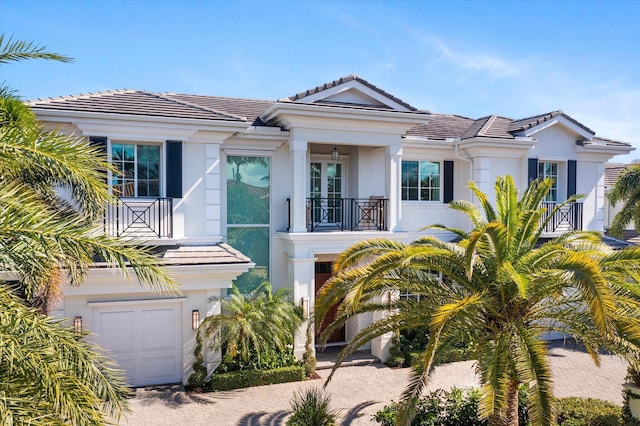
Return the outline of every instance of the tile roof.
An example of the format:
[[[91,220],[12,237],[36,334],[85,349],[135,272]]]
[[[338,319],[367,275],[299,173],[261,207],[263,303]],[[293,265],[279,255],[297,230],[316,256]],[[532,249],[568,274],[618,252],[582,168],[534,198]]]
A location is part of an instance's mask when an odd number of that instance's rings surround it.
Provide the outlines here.
[[[161,93],[125,89],[27,101],[26,104],[40,110],[54,110],[131,115],[138,116],[165,117],[245,123],[256,126],[273,126],[273,123],[264,123],[259,117],[277,101],[171,93],[167,92]],[[591,134],[595,133],[560,110],[516,120],[496,115],[485,116],[476,120],[457,115],[434,114],[434,120],[427,124],[414,127],[407,132],[407,136],[424,137],[435,140],[445,140],[451,138],[465,139],[479,137],[514,139],[515,135],[559,116],[563,117]],[[350,81],[357,81],[420,115],[429,112],[417,109],[354,74],[353,74],[280,100],[276,102],[292,102]],[[376,110],[389,110],[388,106],[366,105],[321,101],[312,103],[317,105]],[[631,146],[626,143],[598,137],[594,137],[589,141],[577,141],[582,145]]]
[[[191,246],[184,245],[174,248],[162,249],[164,248],[158,248],[165,251],[160,253],[163,265],[184,265],[207,264],[211,265],[218,264],[247,264],[251,262],[249,258],[231,246],[225,243],[220,243],[215,245]]]
[[[514,133],[523,132],[552,119],[556,117],[561,116],[595,136],[595,132],[576,120],[566,114],[561,110],[557,110],[548,113],[542,114],[513,121],[509,127],[508,131]]]
[[[610,188],[614,186],[622,172],[631,164],[617,163],[605,163],[604,177],[605,181],[605,188]]]
[[[224,112],[238,116],[246,117],[246,120],[256,126],[262,126],[266,125],[259,117],[266,109],[275,102],[268,100],[244,99],[223,97],[185,94],[167,93],[162,93],[163,96],[170,99],[185,102],[202,107]]]
[[[349,75],[315,87],[286,98],[283,100],[293,101],[300,100],[306,97],[345,83],[355,80],[384,96],[403,106],[412,111],[418,111],[418,109],[385,91],[370,83],[366,80],[354,74]]]
[[[426,137],[435,140],[445,140],[448,138],[459,138],[469,127],[475,121],[472,119],[456,115],[452,115],[436,114],[434,119],[426,125],[419,125],[407,131],[406,136],[415,136]]]
[[[514,136],[507,131],[512,121],[512,119],[507,118],[495,115],[481,118],[475,121],[473,125],[462,135],[462,139],[465,139],[475,137],[489,137],[507,139],[514,139]]]
[[[119,90],[84,94],[62,97],[32,100],[27,102],[28,106],[41,109],[62,110],[84,112],[119,114],[143,116],[170,117],[193,119],[247,122],[246,116],[231,113],[231,112],[218,110],[208,105],[199,104],[187,98],[183,99],[176,95],[169,95],[129,89]]]

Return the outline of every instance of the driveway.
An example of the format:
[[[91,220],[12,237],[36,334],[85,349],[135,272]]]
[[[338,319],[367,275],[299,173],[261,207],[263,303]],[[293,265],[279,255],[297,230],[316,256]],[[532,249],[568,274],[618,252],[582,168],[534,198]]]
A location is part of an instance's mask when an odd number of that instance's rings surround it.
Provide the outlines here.
[[[323,385],[331,370],[318,370],[322,379],[293,383],[279,384],[217,393],[186,395],[179,386],[150,387],[137,390],[135,399],[131,400],[132,413],[120,424],[135,426],[151,425],[262,426],[274,426],[283,424],[289,412],[289,400],[296,391]],[[392,400],[398,400],[408,381],[409,369],[391,369],[381,364],[363,366],[341,367],[335,374],[327,389],[332,397],[332,407],[341,411],[343,425],[372,425],[371,416]],[[622,403],[622,385],[626,372],[626,363],[619,358],[603,354],[600,368],[595,367],[589,355],[578,349],[554,344],[549,348],[555,395],[559,397],[570,396],[592,397],[608,400],[618,404]],[[477,386],[472,361],[441,365],[437,367],[428,389]]]

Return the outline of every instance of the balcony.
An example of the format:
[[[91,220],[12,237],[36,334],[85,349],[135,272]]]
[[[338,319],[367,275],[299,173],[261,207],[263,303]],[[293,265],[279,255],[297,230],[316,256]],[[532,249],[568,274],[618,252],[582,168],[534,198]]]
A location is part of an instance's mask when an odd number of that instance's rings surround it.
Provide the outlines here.
[[[388,199],[376,197],[368,198],[306,198],[306,224],[307,232],[338,231],[387,231],[387,220],[386,215]],[[291,217],[290,207],[288,213]]]
[[[559,203],[551,202],[544,202],[540,206],[546,209],[546,211],[541,219],[541,223],[550,218],[548,222],[545,226],[543,232],[547,234],[560,234],[572,231],[582,230],[583,214],[583,207],[582,203],[575,202],[566,204],[554,213],[553,211]]]
[[[104,220],[105,233],[110,236],[145,239],[172,238],[173,234],[173,198],[120,198],[117,202],[107,207]]]

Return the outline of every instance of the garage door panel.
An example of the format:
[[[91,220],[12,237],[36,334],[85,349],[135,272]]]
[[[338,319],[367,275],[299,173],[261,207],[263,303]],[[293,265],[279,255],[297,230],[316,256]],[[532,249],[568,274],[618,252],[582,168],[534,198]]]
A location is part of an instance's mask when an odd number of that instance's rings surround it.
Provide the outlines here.
[[[102,346],[113,352],[133,352],[136,350],[135,345],[136,341],[134,328],[130,326],[135,322],[135,313],[132,311],[126,311],[124,312],[104,312],[100,314],[100,327],[98,333],[101,336]]]
[[[109,351],[113,357],[125,371],[130,385],[140,386],[178,382],[182,380],[182,352],[181,319],[182,309],[180,304],[151,304],[127,305],[124,309],[114,304],[114,306],[94,308],[94,326],[100,338],[102,347]]]
[[[142,351],[168,349],[175,349],[176,345],[175,339],[176,327],[175,311],[170,309],[148,311],[146,310],[142,311]]]
[[[158,377],[170,377],[176,375],[175,365],[176,367],[176,360],[175,356],[166,356],[160,357],[143,358],[142,363],[143,370],[141,375],[146,379]]]

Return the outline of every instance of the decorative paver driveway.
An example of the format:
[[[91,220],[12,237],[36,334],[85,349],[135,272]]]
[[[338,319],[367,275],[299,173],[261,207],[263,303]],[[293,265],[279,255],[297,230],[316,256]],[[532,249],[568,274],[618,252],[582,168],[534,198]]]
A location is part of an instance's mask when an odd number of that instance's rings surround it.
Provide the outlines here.
[[[121,424],[135,426],[151,425],[264,426],[283,425],[289,413],[289,401],[296,390],[322,386],[330,370],[322,370],[318,372],[324,379],[257,387],[232,391],[203,394],[187,395],[177,387],[165,387],[138,389],[136,398],[131,401],[133,413]],[[332,397],[332,406],[342,411],[342,425],[372,425],[371,416],[391,400],[398,400],[408,380],[409,369],[390,369],[380,364],[364,366],[342,367],[337,372],[327,388]],[[622,385],[626,371],[626,363],[619,358],[603,354],[601,368],[596,368],[587,353],[553,345],[550,349],[550,360],[554,382],[555,396],[578,396],[604,399],[622,404]],[[472,361],[442,365],[436,369],[429,389],[477,386]]]

